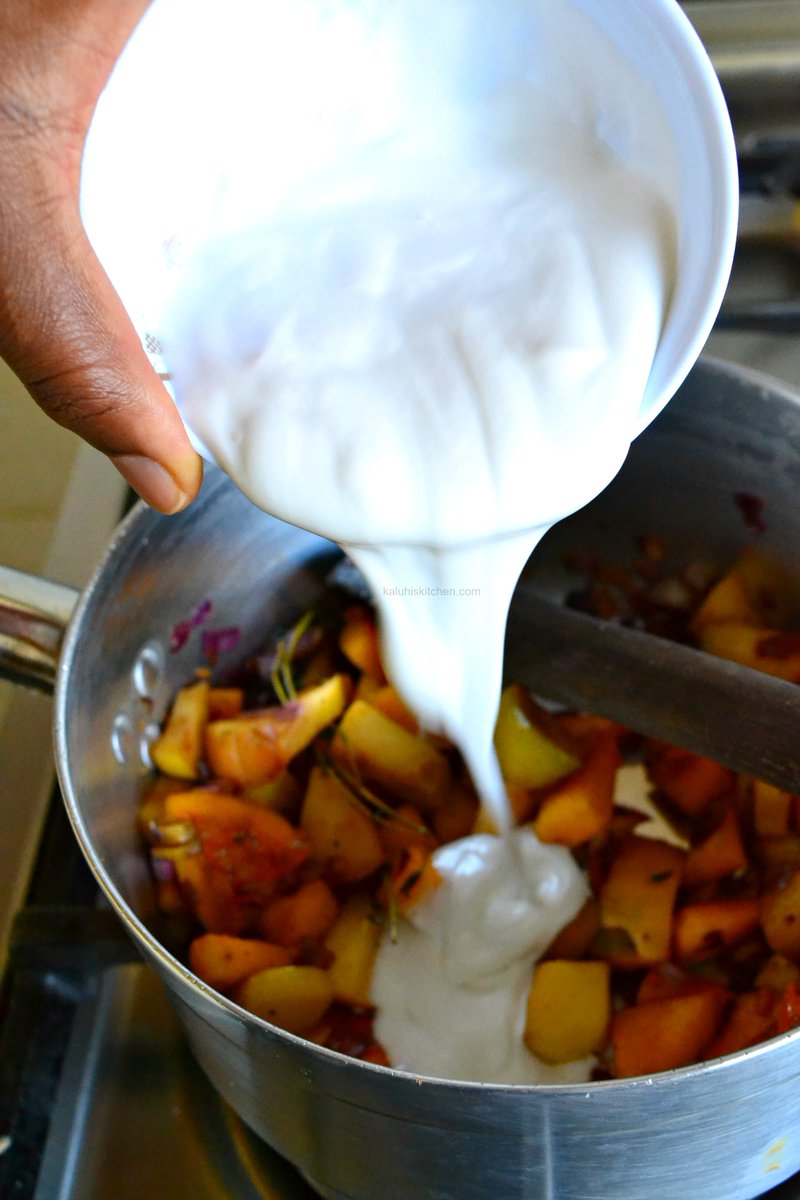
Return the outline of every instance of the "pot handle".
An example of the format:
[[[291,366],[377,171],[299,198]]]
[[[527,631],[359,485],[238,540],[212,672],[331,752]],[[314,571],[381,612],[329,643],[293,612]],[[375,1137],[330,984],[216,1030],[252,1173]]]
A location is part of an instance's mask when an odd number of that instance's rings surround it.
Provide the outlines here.
[[[63,637],[80,593],[75,589],[11,568],[0,566],[0,677],[49,692],[53,689]]]

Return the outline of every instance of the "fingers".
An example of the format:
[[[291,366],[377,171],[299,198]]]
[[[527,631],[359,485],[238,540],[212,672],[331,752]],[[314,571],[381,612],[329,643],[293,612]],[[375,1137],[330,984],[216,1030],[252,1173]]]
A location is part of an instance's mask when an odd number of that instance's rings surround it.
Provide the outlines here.
[[[162,512],[176,512],[192,499],[201,483],[202,469],[173,403],[153,369],[121,303],[87,242],[78,214],[63,203],[46,219],[17,228],[10,247],[3,229],[4,251],[0,251],[1,326],[0,351],[43,409],[58,422],[110,456],[130,485],[151,505]]]
[[[80,155],[93,104],[131,28],[146,5],[145,0],[127,0],[118,6],[92,0],[74,0],[55,6],[42,0],[9,0],[0,20],[16,50],[14,72],[0,78],[0,352],[40,405],[54,419],[108,455],[132,487],[157,510],[174,513],[192,500],[201,482],[202,468],[172,401],[150,363],[123,306],[91,248],[80,221],[78,198]],[[36,73],[25,67],[35,46]]]

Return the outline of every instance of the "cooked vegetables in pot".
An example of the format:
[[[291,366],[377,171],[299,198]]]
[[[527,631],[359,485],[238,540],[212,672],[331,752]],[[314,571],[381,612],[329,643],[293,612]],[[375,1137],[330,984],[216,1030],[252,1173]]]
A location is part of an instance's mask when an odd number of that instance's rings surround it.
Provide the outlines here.
[[[371,977],[378,946],[442,885],[433,856],[442,845],[490,828],[454,747],[423,732],[383,674],[372,613],[363,605],[315,621],[311,615],[245,668],[239,685],[217,686],[204,671],[177,694],[151,756],[160,773],[142,801],[138,820],[150,851],[160,908],[185,929],[189,967],[203,980],[261,1018],[346,1054],[387,1065],[387,1052],[374,1037]],[[743,1049],[800,1023],[800,799],[675,747],[642,738],[597,716],[548,712],[520,687],[511,684],[502,695],[495,740],[516,823],[531,827],[541,842],[567,846],[588,881],[590,896],[572,921],[559,932],[533,971],[521,1035],[528,1050],[547,1065],[591,1058],[594,1078],[646,1075]],[[626,619],[792,681],[800,681],[800,637],[790,629],[791,603],[782,574],[752,549],[715,582],[701,564],[670,573],[663,545],[650,537],[629,573],[589,564],[590,582],[573,601],[611,618]]]

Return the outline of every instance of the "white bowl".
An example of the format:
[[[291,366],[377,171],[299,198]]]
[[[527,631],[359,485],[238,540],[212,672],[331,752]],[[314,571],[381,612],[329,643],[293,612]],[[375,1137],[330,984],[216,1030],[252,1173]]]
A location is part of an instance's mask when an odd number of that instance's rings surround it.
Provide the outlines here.
[[[677,222],[678,258],[676,286],[643,401],[638,433],[659,413],[683,381],[702,350],[718,314],[730,274],[738,224],[738,168],[733,133],[722,90],[704,46],[676,0],[573,0],[577,7],[590,17],[638,71],[648,78],[659,95],[677,152],[678,172],[671,198]]]
[[[335,162],[341,127],[354,139],[376,136],[398,99],[424,102],[403,77],[414,71],[414,55],[398,63],[376,51],[386,7],[326,0],[226,0],[223,22],[215,5],[186,0],[154,0],[117,66],[98,107],[86,147],[82,186],[83,216],[89,235],[158,369],[159,327],[191,250],[209,233],[225,232],[253,221],[319,161]],[[675,289],[643,402],[637,433],[649,423],[678,388],[702,349],[721,304],[732,261],[738,214],[737,163],[731,127],[720,86],[701,42],[676,0],[505,0],[403,1],[399,11],[421,56],[443,59],[442,75],[478,78],[478,87],[511,87],[530,63],[514,37],[514,21],[528,34],[544,10],[561,20],[571,4],[604,31],[634,71],[650,83],[666,120],[667,144],[659,147],[646,138],[621,77],[588,79],[610,141],[625,158],[639,161],[656,175],[667,193],[676,218],[678,267]]]

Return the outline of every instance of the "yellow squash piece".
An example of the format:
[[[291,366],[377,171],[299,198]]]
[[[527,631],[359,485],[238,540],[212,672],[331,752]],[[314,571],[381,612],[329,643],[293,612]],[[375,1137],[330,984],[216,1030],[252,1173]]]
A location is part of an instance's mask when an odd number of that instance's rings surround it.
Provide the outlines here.
[[[372,917],[368,909],[358,904],[342,911],[325,939],[325,946],[335,956],[329,971],[335,998],[354,1007],[369,1007],[371,1003],[370,992],[373,967],[381,936],[381,928]]]
[[[344,772],[366,782],[386,789],[398,797],[424,810],[437,807],[446,801],[451,780],[449,764],[445,756],[419,736],[413,734],[363,700],[355,700],[348,708],[331,743],[331,754]]]
[[[317,967],[289,965],[265,969],[251,976],[237,989],[235,996],[236,1002],[257,1016],[290,1032],[299,1034],[313,1027],[326,1012],[333,998],[333,987],[327,972]]]
[[[301,827],[310,840],[313,859],[326,864],[326,872],[336,883],[354,883],[369,876],[384,862],[386,854],[374,821],[359,806],[351,790],[330,772],[316,766],[311,772],[301,814]]]
[[[607,962],[550,960],[536,966],[528,1000],[524,1038],[527,1049],[542,1061],[553,1064],[565,1063],[587,1057],[601,1047],[610,1019],[610,970]]]
[[[731,621],[705,626],[698,635],[702,649],[721,658],[737,663],[790,682],[800,682],[800,640],[797,634],[787,634],[773,628],[756,627]]]
[[[511,684],[502,693],[494,737],[495,747],[503,776],[507,783],[531,789],[550,785],[574,771],[581,765],[579,757],[558,741],[549,716],[535,704],[522,687]]]
[[[200,778],[200,766],[203,749],[203,740],[208,718],[209,696],[209,684],[207,680],[201,680],[179,690],[175,698],[163,732],[150,748],[151,759],[159,771],[176,778],[194,780]]]

